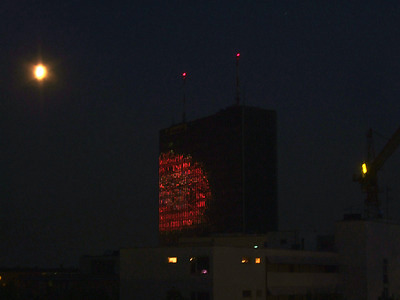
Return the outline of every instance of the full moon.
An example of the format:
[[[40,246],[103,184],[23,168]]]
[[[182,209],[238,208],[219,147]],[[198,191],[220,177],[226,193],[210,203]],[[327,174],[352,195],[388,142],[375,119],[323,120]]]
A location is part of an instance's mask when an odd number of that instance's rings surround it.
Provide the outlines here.
[[[35,65],[34,74],[36,79],[38,80],[42,80],[46,77],[47,73],[47,71],[46,67],[41,64],[40,64],[36,66]]]

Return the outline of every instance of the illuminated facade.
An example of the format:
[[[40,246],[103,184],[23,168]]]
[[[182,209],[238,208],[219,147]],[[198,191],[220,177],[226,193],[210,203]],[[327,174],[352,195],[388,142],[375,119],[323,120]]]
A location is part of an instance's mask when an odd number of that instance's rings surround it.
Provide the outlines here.
[[[194,228],[206,222],[205,210],[211,195],[207,178],[199,163],[194,162],[190,155],[175,154],[171,149],[169,152],[161,154],[159,158],[159,228],[160,232],[164,232],[178,230],[183,230],[189,228]]]
[[[214,115],[188,122],[182,123],[160,131],[159,182],[159,230],[161,237],[172,236],[202,236],[217,233],[262,233],[277,230],[278,220],[277,214],[276,117],[275,111],[239,105],[223,110]]]

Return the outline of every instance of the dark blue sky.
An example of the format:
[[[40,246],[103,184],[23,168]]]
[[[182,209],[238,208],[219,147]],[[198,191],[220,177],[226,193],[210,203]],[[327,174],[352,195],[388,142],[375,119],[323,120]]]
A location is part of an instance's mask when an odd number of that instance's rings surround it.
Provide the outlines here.
[[[5,0],[0,5],[0,78],[2,175],[0,206],[1,266],[30,265],[75,265],[82,254],[100,254],[108,249],[141,245],[155,245],[157,234],[158,130],[181,120],[182,84],[180,74],[187,71],[187,116],[189,120],[212,114],[234,103],[235,91],[235,53],[241,51],[240,74],[242,94],[246,104],[276,110],[278,115],[279,199],[281,230],[298,229],[326,233],[333,232],[335,222],[346,212],[361,212],[364,196],[351,177],[366,154],[366,132],[370,126],[388,138],[398,128],[400,119],[400,6],[394,1],[334,1],[210,1],[206,3],[191,1],[132,1],[111,5],[88,1],[67,1],[63,3],[36,1],[23,4]],[[391,217],[400,218],[400,200],[399,179],[400,155],[398,150],[386,164],[380,178],[381,187],[391,186],[389,209]],[[51,78],[40,87],[30,77],[30,66],[41,59],[50,66]],[[386,140],[377,136],[375,143],[377,153]]]

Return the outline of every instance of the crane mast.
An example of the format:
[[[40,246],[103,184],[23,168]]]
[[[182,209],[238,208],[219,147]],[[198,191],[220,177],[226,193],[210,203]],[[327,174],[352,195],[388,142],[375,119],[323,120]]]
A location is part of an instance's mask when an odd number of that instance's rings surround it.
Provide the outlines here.
[[[368,143],[368,160],[362,164],[361,173],[362,174],[355,177],[356,181],[360,182],[363,191],[366,192],[365,207],[365,217],[368,219],[382,218],[381,207],[381,203],[378,196],[379,191],[377,174],[387,160],[396,150],[400,143],[400,126],[385,145],[378,155],[375,157],[372,144],[372,130],[370,129],[367,135]]]

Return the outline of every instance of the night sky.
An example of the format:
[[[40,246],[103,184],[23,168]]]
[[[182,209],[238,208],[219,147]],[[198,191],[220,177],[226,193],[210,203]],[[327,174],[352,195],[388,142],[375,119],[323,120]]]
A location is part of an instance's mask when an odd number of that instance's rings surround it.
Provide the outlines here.
[[[366,131],[371,127],[379,133],[374,139],[377,153],[400,125],[400,6],[398,1],[136,1],[105,4],[101,1],[28,1],[7,1],[0,2],[0,105],[1,113],[0,266],[75,266],[82,254],[99,254],[119,248],[157,244],[158,167],[158,130],[181,121],[183,92],[181,74],[188,72],[186,84],[187,119],[191,120],[215,113],[233,104],[235,100],[235,54],[240,51],[240,79],[243,102],[248,105],[277,110],[278,118],[279,217],[281,229],[313,231],[322,234],[333,233],[334,223],[346,213],[362,213],[364,196],[352,177],[366,155]],[[386,163],[379,177],[382,189],[390,188],[390,194],[382,193],[383,209],[392,218],[400,221],[400,148]],[[39,61],[49,65],[50,75],[41,85],[32,78],[31,67]]]

